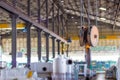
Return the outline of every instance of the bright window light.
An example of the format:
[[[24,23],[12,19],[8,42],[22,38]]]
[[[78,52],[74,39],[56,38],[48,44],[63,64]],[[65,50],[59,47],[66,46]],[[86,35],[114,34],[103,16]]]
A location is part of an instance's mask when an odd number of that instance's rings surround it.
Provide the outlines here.
[[[75,22],[76,25],[78,22]]]
[[[75,18],[73,16],[70,18]]]
[[[99,18],[102,20],[106,20],[106,18]]]
[[[101,7],[98,9],[106,11],[106,8],[102,7]]]

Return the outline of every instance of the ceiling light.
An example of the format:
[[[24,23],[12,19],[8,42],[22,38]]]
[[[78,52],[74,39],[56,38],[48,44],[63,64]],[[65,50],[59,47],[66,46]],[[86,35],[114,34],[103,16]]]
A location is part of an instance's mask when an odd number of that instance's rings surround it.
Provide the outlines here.
[[[106,11],[106,8],[102,7],[101,7],[98,9]]]
[[[76,25],[78,22],[75,22]]]
[[[62,3],[65,1],[61,0]]]
[[[106,20],[106,18],[99,18],[102,20]]]
[[[73,16],[70,18],[75,18]]]

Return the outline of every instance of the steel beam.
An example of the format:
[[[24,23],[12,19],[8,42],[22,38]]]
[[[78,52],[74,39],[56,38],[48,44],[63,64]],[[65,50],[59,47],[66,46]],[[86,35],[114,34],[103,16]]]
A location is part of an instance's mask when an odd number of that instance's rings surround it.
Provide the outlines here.
[[[31,15],[30,10],[30,1],[32,0],[27,0],[27,15],[30,16]]]
[[[60,40],[57,40],[57,45],[58,49],[57,47],[58,51],[57,49],[58,52],[58,55],[60,55]]]
[[[45,33],[46,39],[46,62],[50,61],[49,60],[49,34],[47,33]]]
[[[55,32],[55,26],[54,28],[55,23],[54,25],[55,22],[53,21],[55,20],[54,15],[55,11],[54,13],[54,3],[52,3],[52,31]]]
[[[41,41],[42,43],[41,39],[42,35],[41,37],[42,33],[42,30],[41,29],[37,29],[38,37],[38,46],[37,44],[38,50],[38,61],[41,61],[41,50],[42,46],[40,45],[42,45]]]
[[[30,32],[31,26],[32,24],[27,22],[26,24],[27,34],[27,66],[28,68],[31,62],[31,36]]]
[[[58,7],[58,19],[57,17],[58,21],[58,25],[57,30],[57,34],[60,35],[60,11]]]
[[[48,0],[46,0],[46,28],[48,28],[48,22],[49,24],[48,17]]]
[[[59,9],[62,13],[65,20],[67,20],[67,16],[66,12],[63,7],[60,1],[61,0],[52,0],[53,2]],[[65,29],[66,34],[67,32],[67,30]],[[65,25],[64,27],[66,27]]]
[[[28,22],[33,24],[33,26],[35,26],[41,29],[45,32],[50,34],[52,36],[57,38],[55,39],[61,40],[61,41],[66,43],[68,42],[56,34],[44,27],[38,23],[33,20],[32,19],[21,12],[19,11],[15,8],[10,5],[6,2],[3,1],[3,0],[1,1],[0,2],[0,7],[7,11],[11,13],[17,14],[19,17],[21,19],[25,21],[29,21]]]
[[[12,3],[15,8],[16,6],[17,1],[16,0],[12,0]]]
[[[41,3],[40,5],[41,1],[42,0],[38,0],[38,23],[42,22],[41,21],[41,9],[40,7]]]
[[[64,21],[63,15],[63,13],[61,19],[62,30],[61,35],[63,39],[64,36],[64,24],[63,19]]]
[[[17,44],[16,41],[17,35],[16,24],[16,20],[18,16],[14,14],[11,14],[12,26],[12,67],[16,67],[16,51],[17,47],[16,49]]]
[[[119,14],[120,8],[120,0],[118,6],[117,4],[117,9],[115,15],[114,23],[113,26],[113,30],[114,30],[116,26],[116,22],[118,17],[117,15]]]
[[[55,57],[55,37],[52,37],[52,55],[54,59]]]
[[[40,7],[41,8],[43,8],[44,4],[45,4],[46,0],[44,0],[44,1]]]

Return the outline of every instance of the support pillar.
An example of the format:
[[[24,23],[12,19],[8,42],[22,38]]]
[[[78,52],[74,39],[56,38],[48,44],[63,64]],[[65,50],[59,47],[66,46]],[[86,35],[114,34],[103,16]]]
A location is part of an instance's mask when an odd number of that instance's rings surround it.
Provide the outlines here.
[[[31,37],[30,33],[31,23],[26,23],[27,35],[27,67],[29,67],[31,62]]]
[[[87,44],[85,44],[85,59],[87,64],[87,68],[90,69],[91,69],[91,57],[90,46]],[[87,75],[86,80],[89,80],[90,76],[90,73],[87,73]]]
[[[57,47],[58,51],[58,55],[60,55],[60,40],[57,40],[58,49]]]
[[[49,60],[49,34],[47,33],[45,33],[46,39],[46,62],[50,61]]]
[[[67,44],[66,56],[68,57],[69,48],[69,44]]]
[[[16,24],[16,20],[18,16],[14,14],[11,14],[12,22],[12,52],[11,50],[12,54],[12,67],[16,67],[16,50],[17,48],[16,49],[17,43],[16,44],[17,40],[16,42],[17,35]]]
[[[55,37],[52,37],[52,55],[54,59],[55,57]]]
[[[41,44],[42,41],[41,40],[42,30],[40,29],[37,30],[38,36],[38,45],[37,43],[38,51],[38,61],[41,61],[41,51],[42,45],[41,47],[42,43]]]
[[[62,47],[62,54],[64,54],[64,43],[63,42],[61,43]]]

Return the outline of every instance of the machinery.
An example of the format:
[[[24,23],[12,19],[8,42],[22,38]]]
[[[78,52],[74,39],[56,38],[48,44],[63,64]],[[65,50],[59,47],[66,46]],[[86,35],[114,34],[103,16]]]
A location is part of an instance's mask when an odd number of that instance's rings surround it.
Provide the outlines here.
[[[97,45],[99,39],[99,35],[98,28],[95,26],[90,26],[90,28],[86,27],[87,26],[83,26],[80,30],[80,46],[84,46],[87,42],[89,45],[89,46],[93,46],[93,47]]]
[[[116,73],[117,69],[116,66],[114,66],[110,67],[107,71],[106,69],[105,78],[110,79],[116,79]]]
[[[53,80],[73,80],[72,73],[73,75],[73,64],[72,60],[67,58],[63,56],[59,56],[53,60]]]
[[[36,73],[37,73],[36,76],[36,78],[46,78],[51,79],[52,77],[53,67],[53,63],[43,62],[33,62],[35,63],[31,63],[30,66],[31,70]]]
[[[87,68],[87,64],[84,62],[85,63],[76,62],[78,63],[74,63],[78,65],[78,75],[80,78],[83,77],[87,77],[88,74],[91,78],[92,77],[96,76],[96,72]]]
[[[86,76],[87,66],[87,64],[79,64],[79,76]]]
[[[87,27],[85,26],[81,28],[80,31],[80,46],[85,46],[85,59],[87,66],[87,70],[86,71],[88,72],[85,72],[89,74],[86,74],[85,78],[86,76],[86,79],[89,79],[91,76],[91,72],[94,72],[90,69],[91,65],[91,56],[90,47],[92,46],[93,47],[97,45],[99,39],[99,35],[98,28],[95,26],[91,26]]]
[[[30,66],[31,70],[36,73],[36,78],[41,78],[46,79],[47,77],[47,80],[73,80],[73,75],[72,77],[73,73],[73,64],[72,60],[64,56],[59,55],[59,56],[54,59],[53,62],[54,63],[46,62],[39,62],[31,63]]]
[[[15,68],[11,69],[2,69],[0,72],[1,76],[0,74],[0,80],[34,80],[32,77],[32,72],[27,68]]]

